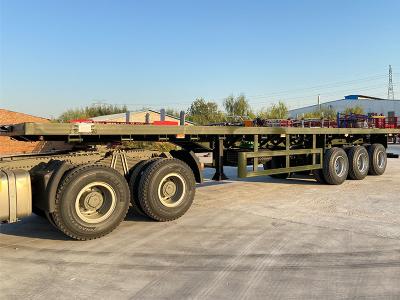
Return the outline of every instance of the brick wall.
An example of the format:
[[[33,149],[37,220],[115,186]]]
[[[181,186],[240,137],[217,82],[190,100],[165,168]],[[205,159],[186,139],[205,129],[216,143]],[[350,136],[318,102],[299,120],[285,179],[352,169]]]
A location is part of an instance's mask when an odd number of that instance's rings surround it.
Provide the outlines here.
[[[5,155],[12,154],[16,154],[35,153],[48,151],[54,149],[65,149],[65,143],[43,142],[27,142],[15,141],[8,137],[0,137],[0,156]],[[33,116],[21,113],[10,111],[4,109],[0,109],[0,124],[8,125],[12,124],[16,124],[26,122],[33,122],[48,123],[51,122],[47,119]]]

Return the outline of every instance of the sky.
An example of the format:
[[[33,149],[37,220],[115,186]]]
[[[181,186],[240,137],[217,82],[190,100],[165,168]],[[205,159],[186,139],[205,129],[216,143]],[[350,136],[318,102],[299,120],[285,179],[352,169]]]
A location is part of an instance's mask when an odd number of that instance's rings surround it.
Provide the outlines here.
[[[67,109],[98,103],[125,104],[133,110],[145,107],[156,109],[165,108],[186,109],[194,99],[201,97],[221,103],[226,96],[245,94],[253,108],[257,110],[282,100],[291,108],[315,104],[320,93],[322,102],[339,99],[348,94],[364,94],[381,97],[387,97],[388,65],[392,64],[395,95],[400,96],[400,1],[340,0],[331,1],[313,0],[248,1],[222,0],[145,0],[138,1],[108,0],[0,0],[0,108],[47,117],[56,117]]]

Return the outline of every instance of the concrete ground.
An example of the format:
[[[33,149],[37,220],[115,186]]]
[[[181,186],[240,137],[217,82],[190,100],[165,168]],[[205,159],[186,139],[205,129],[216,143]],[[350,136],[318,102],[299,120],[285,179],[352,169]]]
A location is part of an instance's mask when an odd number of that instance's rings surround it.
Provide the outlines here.
[[[389,299],[400,298],[400,159],[389,159],[387,174],[379,177],[369,177],[363,181],[348,181],[340,186],[320,185],[310,179],[275,180],[268,177],[239,181],[234,176],[234,168],[226,170],[231,180],[222,183],[206,182],[198,187],[194,205],[183,218],[169,223],[158,223],[131,215],[111,234],[98,240],[83,242],[69,240],[39,217],[33,216],[19,223],[0,226],[0,299],[69,299],[73,298],[124,299],[177,299],[186,298],[209,299],[340,299],[353,298]],[[392,146],[391,151],[400,153],[400,146]]]

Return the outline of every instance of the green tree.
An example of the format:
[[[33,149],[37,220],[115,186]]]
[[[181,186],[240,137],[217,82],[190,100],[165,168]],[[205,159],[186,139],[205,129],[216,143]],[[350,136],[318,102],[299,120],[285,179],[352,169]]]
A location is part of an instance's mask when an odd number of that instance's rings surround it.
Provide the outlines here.
[[[288,108],[284,102],[279,101],[278,104],[274,104],[270,105],[267,109],[263,109],[258,113],[257,117],[261,118],[262,119],[287,119],[289,114],[288,112]]]
[[[70,109],[61,114],[57,121],[60,122],[67,122],[72,120],[81,119],[85,119],[100,116],[114,114],[128,112],[127,106],[120,106],[108,104],[95,104],[81,108]]]
[[[224,100],[223,104],[226,112],[229,117],[245,117],[254,118],[255,116],[248,101],[244,95],[241,95],[235,98],[232,94]]]
[[[346,115],[355,114],[361,115],[365,114],[365,111],[363,107],[359,105],[357,105],[353,107],[347,107],[344,112]]]
[[[198,125],[206,125],[212,123],[216,123],[224,121],[224,116],[222,112],[218,109],[218,104],[212,101],[205,101],[204,98],[197,98],[191,105],[187,112],[188,116],[188,120],[193,122]]]
[[[335,120],[337,116],[337,112],[331,107],[320,107],[320,108],[315,110],[311,112],[305,113],[302,117],[308,119],[306,118],[324,119],[331,120]]]
[[[166,114],[172,116],[179,118],[180,117],[180,113],[179,111],[172,108],[167,108],[166,110]]]

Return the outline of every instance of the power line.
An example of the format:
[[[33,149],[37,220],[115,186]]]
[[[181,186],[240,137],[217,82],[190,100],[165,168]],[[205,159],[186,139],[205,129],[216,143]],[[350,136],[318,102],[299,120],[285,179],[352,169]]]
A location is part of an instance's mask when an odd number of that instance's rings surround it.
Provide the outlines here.
[[[380,88],[381,90],[385,84],[383,82],[377,85],[359,86],[350,87],[345,89],[337,89],[327,88],[325,92],[319,90],[314,93],[312,89],[303,89],[310,93],[303,94],[298,95],[290,95],[289,93],[285,94],[272,94],[263,96],[259,95],[255,96],[251,96],[246,95],[246,98],[252,103],[261,103],[268,99],[272,100],[273,99],[281,99],[286,101],[292,99],[304,98],[308,97],[312,97],[318,94],[320,94],[324,96],[329,95],[340,93],[348,93],[352,90],[356,90],[361,92],[367,90]],[[146,107],[151,106],[156,106],[168,104],[170,105],[189,104],[193,102],[192,100],[187,100],[183,101],[175,102],[152,103],[148,102],[146,103],[122,103],[117,105],[142,106]],[[220,101],[225,99],[226,97],[221,98],[213,99],[210,100],[216,101]]]
[[[341,93],[347,93],[351,90],[356,90],[361,93],[367,90],[375,90],[384,88],[384,83],[378,84],[380,85],[358,87],[355,85],[373,81],[377,81],[387,76],[387,75],[379,74],[357,79],[322,84],[304,88],[277,91],[277,92],[254,95],[246,95],[250,103],[263,103],[265,100],[273,98],[279,98],[285,101],[291,101],[297,99],[310,99],[312,97],[316,97],[317,93],[323,96],[331,95]],[[124,105],[138,107],[150,107],[170,105],[180,105],[191,104],[194,100],[184,100],[186,101],[172,102],[164,102],[152,103],[148,102],[144,103],[131,103],[115,104],[118,105]],[[301,95],[293,97],[289,94],[295,94],[302,91],[310,92],[305,95]],[[344,86],[350,86],[344,90],[332,90],[332,89]],[[227,97],[222,97],[215,99],[210,99],[217,102],[223,100]],[[329,90],[326,92],[320,91],[322,90]],[[254,101],[259,99],[261,101]],[[310,93],[314,91],[316,93]]]
[[[358,92],[356,93],[364,92],[362,91],[381,89],[383,90],[383,84],[378,84],[378,85],[358,87],[342,89],[340,90],[334,90],[326,92],[320,92],[319,94],[322,96],[332,95],[342,93],[349,93],[349,91],[353,90],[353,91],[357,90]],[[312,93],[309,94],[292,97],[285,97],[279,96],[279,98],[285,101],[289,101],[293,99],[297,99],[310,97],[314,97],[318,94]],[[254,99],[260,99],[258,98],[250,98],[249,96],[249,101],[255,103],[265,102],[263,100],[257,101],[251,100]],[[266,99],[269,98],[275,98],[273,97],[262,97]]]
[[[359,82],[372,81],[384,78],[388,75],[385,74],[381,74],[379,75],[371,76],[363,78],[353,80],[345,81],[340,81],[332,83],[328,83],[309,87],[303,88],[294,89],[286,90],[282,90],[282,91],[265,94],[250,96],[248,97],[259,97],[272,96],[280,94],[284,94],[299,91],[308,90],[312,90],[324,88],[325,89],[334,87],[341,86],[351,85]]]

